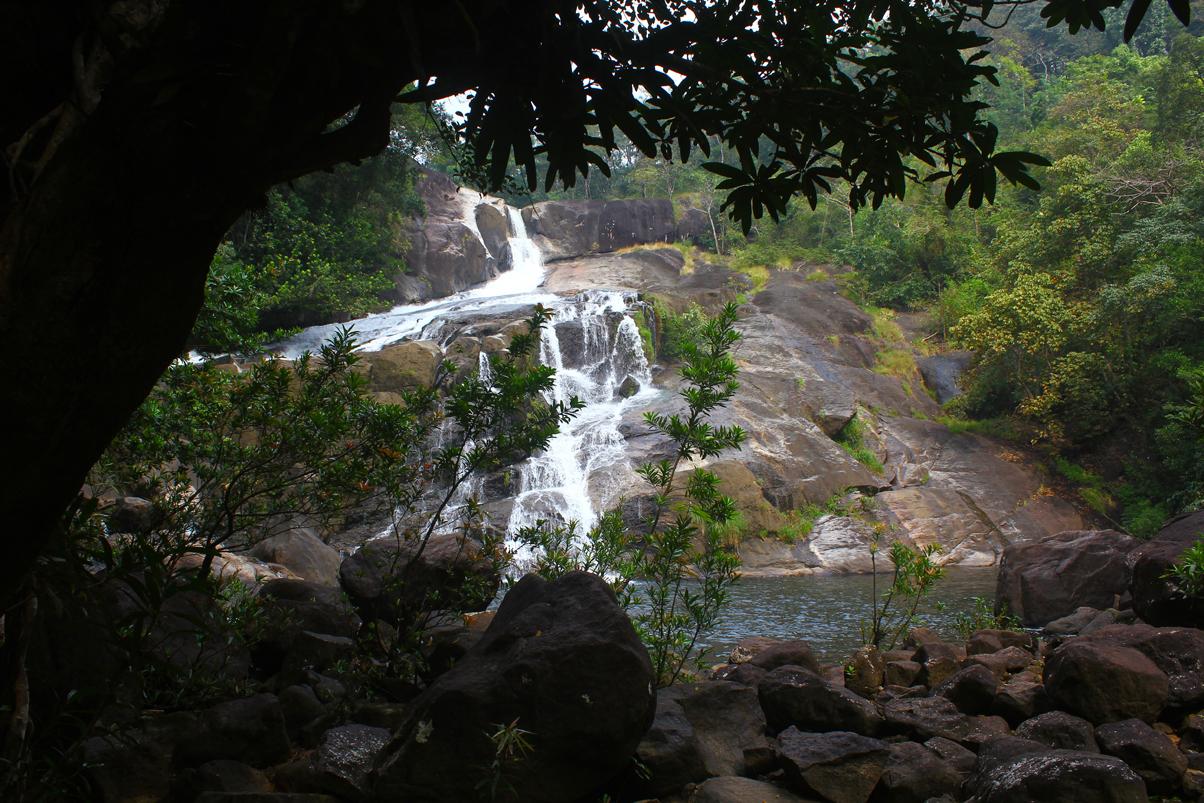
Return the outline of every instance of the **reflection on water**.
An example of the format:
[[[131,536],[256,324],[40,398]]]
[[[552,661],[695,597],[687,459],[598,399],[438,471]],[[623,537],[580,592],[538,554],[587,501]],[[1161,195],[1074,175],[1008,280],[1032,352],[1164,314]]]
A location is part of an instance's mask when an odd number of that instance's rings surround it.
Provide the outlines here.
[[[823,662],[840,662],[860,646],[860,625],[869,616],[872,582],[870,575],[813,575],[815,576],[743,578],[731,587],[731,599],[717,627],[704,639],[709,653],[717,657],[724,656],[742,638],[752,636],[805,639]],[[934,628],[947,637],[954,637],[953,621],[957,613],[969,613],[975,596],[994,599],[995,571],[991,569],[950,569],[937,585],[929,600],[943,604],[943,610],[937,610],[930,604],[920,617],[923,624]],[[881,594],[890,581],[890,575],[878,575],[878,589]]]

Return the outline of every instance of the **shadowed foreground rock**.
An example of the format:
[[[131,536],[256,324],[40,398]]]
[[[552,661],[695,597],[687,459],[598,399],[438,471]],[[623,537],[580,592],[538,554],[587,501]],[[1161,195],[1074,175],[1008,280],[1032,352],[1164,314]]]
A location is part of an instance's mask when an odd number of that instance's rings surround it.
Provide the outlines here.
[[[1138,542],[1129,536],[1112,530],[1098,531],[1065,531],[1036,542],[1010,545],[1003,553],[997,583],[996,610],[1005,610],[1019,617],[1025,626],[1038,627],[1075,612],[1080,607],[1108,608],[1114,606],[1117,596],[1127,593],[1131,574],[1127,558]]]
[[[1044,803],[1146,803],[1148,797],[1142,779],[1117,757],[1070,750],[1051,750],[1044,746],[1022,739],[1009,737],[987,744],[980,753],[975,777],[969,782],[977,791],[969,803],[1030,803],[1035,800]]]
[[[1182,626],[1199,627],[1204,624],[1204,601],[1181,594],[1172,580],[1168,579],[1167,572],[1204,531],[1204,511],[1198,511],[1174,520],[1168,524],[1152,539],[1134,550],[1131,556],[1133,605],[1141,619],[1156,626]]]
[[[647,652],[605,582],[593,575],[576,571],[552,583],[530,575],[511,589],[479,644],[413,702],[413,709],[377,763],[374,800],[439,801],[474,800],[489,781],[496,748],[489,736],[511,722],[530,733],[531,755],[504,767],[503,777],[516,799],[527,801],[574,801],[613,776],[629,761],[654,714],[653,673]]]

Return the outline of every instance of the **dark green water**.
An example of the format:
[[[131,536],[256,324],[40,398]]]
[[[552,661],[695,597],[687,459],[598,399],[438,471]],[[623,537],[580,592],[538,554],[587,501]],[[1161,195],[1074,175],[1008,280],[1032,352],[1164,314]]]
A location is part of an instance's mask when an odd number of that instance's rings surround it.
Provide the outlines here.
[[[839,662],[861,645],[860,625],[869,615],[873,579],[867,575],[828,575],[822,576],[743,578],[732,587],[730,601],[717,628],[706,639],[708,653],[718,656],[725,655],[742,637],[755,636],[804,639],[809,642],[822,661]],[[996,573],[994,569],[949,569],[932,594],[930,601],[943,604],[943,610],[928,604],[921,617],[923,625],[932,627],[948,637],[954,637],[953,619],[959,612],[968,613],[973,607],[972,597],[994,598]],[[878,575],[878,589],[880,594],[889,582],[889,575]]]

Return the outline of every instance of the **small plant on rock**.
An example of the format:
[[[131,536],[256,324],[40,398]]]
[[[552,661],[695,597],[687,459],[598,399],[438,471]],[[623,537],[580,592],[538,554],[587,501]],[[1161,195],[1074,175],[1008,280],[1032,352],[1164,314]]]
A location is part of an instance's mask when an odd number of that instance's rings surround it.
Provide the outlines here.
[[[993,604],[987,598],[976,596],[971,598],[972,608],[969,612],[958,612],[954,618],[954,627],[959,637],[963,640],[967,639],[976,631],[989,629],[999,630],[1022,631],[1022,625],[1021,620],[1006,610],[996,613]]]
[[[931,544],[921,548],[915,548],[896,540],[890,544],[889,553],[894,569],[891,583],[880,599],[877,590],[877,560],[880,549],[882,533],[876,530],[870,548],[873,577],[872,605],[870,621],[862,626],[862,636],[865,644],[888,650],[894,649],[900,638],[910,630],[922,605],[940,579],[944,576],[945,571],[933,558],[940,550],[939,545]]]
[[[1164,577],[1174,583],[1177,593],[1184,597],[1191,598],[1204,599],[1204,533],[1197,537],[1196,542],[1182,553],[1176,563],[1165,573]]]

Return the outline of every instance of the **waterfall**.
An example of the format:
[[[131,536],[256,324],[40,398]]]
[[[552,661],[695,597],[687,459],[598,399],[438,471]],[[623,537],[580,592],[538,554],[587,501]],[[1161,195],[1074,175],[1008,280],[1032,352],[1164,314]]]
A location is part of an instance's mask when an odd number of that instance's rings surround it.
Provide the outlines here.
[[[553,305],[559,297],[539,290],[546,272],[540,252],[528,236],[524,222],[518,210],[505,206],[510,228],[511,269],[478,286],[447,297],[421,303],[397,306],[384,313],[370,315],[352,322],[358,336],[361,351],[376,351],[386,346],[408,339],[427,339],[448,315],[479,312],[502,306],[529,307],[536,304]],[[292,360],[305,351],[314,351],[343,324],[329,324],[309,328],[272,347],[284,357]],[[464,202],[466,213],[463,222],[480,238],[472,212],[473,207]],[[499,199],[492,199],[488,203],[503,204]],[[460,190],[462,195],[470,194],[465,190]]]
[[[539,347],[541,361],[556,370],[554,384],[545,401],[566,403],[577,396],[586,406],[552,439],[547,448],[516,468],[517,490],[507,524],[508,533],[545,519],[557,524],[575,520],[582,532],[597,522],[599,511],[619,500],[632,478],[620,427],[625,415],[645,406],[659,392],[654,389],[639,330],[627,309],[636,299],[631,292],[590,290],[568,298],[539,291],[546,272],[540,252],[528,235],[520,212],[495,199],[486,199],[507,213],[511,268],[483,284],[449,297],[421,304],[405,305],[352,322],[364,351],[373,351],[403,340],[438,338],[449,318],[514,309],[516,319],[537,303],[548,307],[553,315],[542,331]],[[336,329],[335,325],[312,327],[275,347],[290,359],[305,350],[313,350]],[[474,204],[463,202],[465,221],[475,233]],[[478,477],[461,494],[462,502],[482,488]],[[483,377],[488,378],[489,362],[483,352],[478,363]],[[529,555],[517,554],[519,566]]]
[[[622,292],[588,291],[555,306],[552,319],[542,332],[540,347],[541,362],[556,369],[554,384],[546,401],[565,402],[576,396],[587,406],[553,438],[544,452],[534,456],[519,468],[519,491],[507,526],[511,534],[542,519],[558,523],[576,521],[582,531],[596,523],[595,498],[603,508],[618,499],[628,475],[625,442],[619,428],[627,409],[641,406],[655,393],[638,328],[626,309],[631,298]],[[629,378],[635,383],[634,393],[624,399],[619,390]]]

